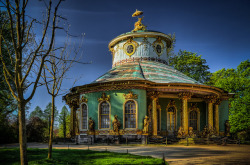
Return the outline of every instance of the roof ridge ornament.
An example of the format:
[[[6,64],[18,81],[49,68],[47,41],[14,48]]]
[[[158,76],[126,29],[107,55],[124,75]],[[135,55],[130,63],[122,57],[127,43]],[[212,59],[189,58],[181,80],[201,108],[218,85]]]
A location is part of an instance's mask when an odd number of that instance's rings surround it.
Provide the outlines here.
[[[143,11],[140,11],[136,9],[136,10],[132,15],[132,17],[138,17],[138,21],[136,22],[135,22],[134,26],[135,26],[134,30],[131,31],[133,32],[141,30],[146,30],[146,27],[143,23],[142,25],[142,21],[143,17],[140,18],[139,16],[143,14]]]

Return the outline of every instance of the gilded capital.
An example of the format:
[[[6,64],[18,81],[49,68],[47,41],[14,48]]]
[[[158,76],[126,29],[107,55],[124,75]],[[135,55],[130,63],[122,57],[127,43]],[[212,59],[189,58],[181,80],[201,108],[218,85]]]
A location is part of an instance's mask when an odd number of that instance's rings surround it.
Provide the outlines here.
[[[131,92],[130,90],[128,94],[124,94],[125,99],[137,99],[138,97],[138,95],[137,94],[133,94],[132,90]]]
[[[217,98],[214,103],[216,105],[220,105],[222,101],[221,99]]]
[[[217,98],[217,96],[213,95],[207,95],[209,96],[204,96],[203,98],[206,102],[207,103],[215,103]]]
[[[79,106],[79,99],[75,98],[70,100],[70,99],[67,100],[67,104],[71,107],[69,108],[75,108]]]
[[[183,93],[179,93],[178,96],[179,98],[183,100],[187,100],[191,99],[191,98],[193,94],[194,93],[186,92],[181,92]]]
[[[102,94],[101,98],[98,98],[98,102],[106,101],[110,101],[110,95],[106,95],[106,93],[102,93]]]
[[[158,99],[158,98],[160,94],[160,92],[156,91],[151,91],[153,92],[149,92],[148,95],[152,100]]]

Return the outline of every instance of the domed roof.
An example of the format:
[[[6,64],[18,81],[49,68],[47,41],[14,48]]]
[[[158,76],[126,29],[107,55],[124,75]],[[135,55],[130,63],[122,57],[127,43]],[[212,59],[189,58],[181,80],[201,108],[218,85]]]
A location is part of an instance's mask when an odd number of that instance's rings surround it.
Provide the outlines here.
[[[150,61],[137,61],[133,62],[128,62],[122,65],[121,65],[114,67],[103,75],[93,82],[91,83],[100,83],[116,81],[127,80],[146,80],[157,83],[185,83],[196,84],[200,84],[199,82],[187,76],[173,68],[164,64],[158,62]]]

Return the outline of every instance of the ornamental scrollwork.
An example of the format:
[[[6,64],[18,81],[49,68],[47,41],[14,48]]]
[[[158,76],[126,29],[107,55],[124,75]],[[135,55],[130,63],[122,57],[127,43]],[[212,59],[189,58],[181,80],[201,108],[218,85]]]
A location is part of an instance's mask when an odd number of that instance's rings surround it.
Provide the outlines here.
[[[124,52],[130,57],[134,54],[136,50],[139,45],[138,43],[131,38],[129,39],[124,43],[123,48]]]
[[[128,94],[124,94],[125,99],[137,99],[138,97],[138,95],[137,94],[133,94],[132,90],[131,92],[130,90]]]
[[[82,96],[80,100],[80,103],[87,103],[88,101],[88,99],[86,97]]]
[[[152,46],[153,45],[154,50],[157,54],[159,57],[160,57],[163,52],[164,48],[164,45],[160,37],[159,37],[153,42]]]
[[[110,99],[110,95],[106,95],[106,93],[102,93],[102,94],[101,98],[98,98],[98,102],[108,101],[109,103]]]
[[[170,100],[170,101],[167,106],[166,108],[167,112],[174,112],[174,114],[177,109],[176,104],[175,106],[175,101],[174,100]]]

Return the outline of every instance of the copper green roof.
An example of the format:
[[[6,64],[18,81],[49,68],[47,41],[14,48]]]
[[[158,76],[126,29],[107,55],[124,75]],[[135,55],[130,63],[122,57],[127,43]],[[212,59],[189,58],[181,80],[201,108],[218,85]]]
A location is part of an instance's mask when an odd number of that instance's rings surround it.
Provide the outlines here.
[[[125,64],[114,67],[103,75],[93,82],[91,83],[99,83],[115,81],[126,80],[146,80],[158,83],[183,83],[200,84],[199,82],[187,76],[173,68],[165,64],[159,63],[160,62],[148,61],[138,61],[136,62],[129,62]]]

